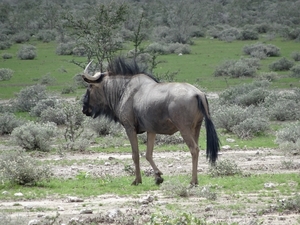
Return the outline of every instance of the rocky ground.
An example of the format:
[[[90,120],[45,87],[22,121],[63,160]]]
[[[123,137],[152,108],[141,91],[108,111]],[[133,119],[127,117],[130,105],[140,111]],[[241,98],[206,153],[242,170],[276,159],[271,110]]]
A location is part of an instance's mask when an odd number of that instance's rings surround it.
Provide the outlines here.
[[[242,224],[299,224],[300,218],[299,213],[291,211],[281,212],[272,209],[278,204],[278,198],[274,199],[273,195],[264,196],[259,193],[243,194],[242,190],[234,195],[221,192],[217,194],[216,200],[209,200],[203,196],[175,197],[169,197],[163,191],[159,190],[154,192],[150,192],[137,196],[120,196],[108,194],[95,197],[82,199],[77,196],[68,196],[64,198],[60,198],[53,196],[47,196],[47,198],[29,201],[21,200],[1,201],[0,206],[0,211],[11,212],[6,214],[6,219],[10,218],[19,219],[25,224],[39,224],[51,217],[56,217],[56,224],[93,224],[87,221],[93,221],[97,224],[129,224],[135,217],[135,224],[145,224],[149,219],[151,214],[173,215],[188,212],[211,223]],[[103,173],[113,176],[129,176],[124,169],[124,163],[132,164],[130,154],[113,154],[91,153],[89,154],[67,154],[62,157],[58,155],[47,155],[39,159],[52,163],[55,176],[62,177],[74,177],[80,171],[86,171],[95,175]],[[300,155],[287,154],[277,149],[240,149],[236,150],[226,149],[221,152],[219,159],[232,159],[244,173],[254,174],[267,173],[299,173]],[[189,177],[191,176],[191,157],[189,152],[182,151],[178,152],[154,152],[154,159],[164,175],[185,174]],[[199,174],[208,172],[208,166],[205,155],[201,155],[199,162]],[[262,185],[262,190],[267,189],[276,193],[276,184],[266,182]],[[141,167],[143,171],[151,170],[148,163],[142,156]],[[288,168],[283,167],[282,161],[292,162],[293,166]],[[299,185],[298,183],[287,181],[289,185]],[[57,163],[63,160],[71,161],[71,163]],[[279,196],[283,201],[290,196]],[[4,223],[2,218],[0,225]],[[103,163],[94,163],[99,161]]]

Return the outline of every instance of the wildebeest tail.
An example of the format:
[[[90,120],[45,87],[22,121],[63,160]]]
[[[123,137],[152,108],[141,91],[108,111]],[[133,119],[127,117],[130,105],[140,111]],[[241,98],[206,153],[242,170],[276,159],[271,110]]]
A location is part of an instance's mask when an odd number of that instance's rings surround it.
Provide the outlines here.
[[[197,96],[198,104],[198,106],[200,110],[204,116],[205,120],[206,133],[207,143],[206,155],[212,165],[215,163],[218,157],[218,152],[220,148],[220,142],[214,125],[210,117],[209,108],[208,102],[206,96]]]

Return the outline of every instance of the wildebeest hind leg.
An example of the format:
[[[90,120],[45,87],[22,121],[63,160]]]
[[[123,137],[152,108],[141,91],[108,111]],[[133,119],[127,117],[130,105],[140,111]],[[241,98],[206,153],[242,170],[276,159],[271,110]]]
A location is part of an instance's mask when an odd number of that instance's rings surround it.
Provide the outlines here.
[[[136,177],[134,181],[133,180],[132,185],[137,185],[141,183],[142,183],[142,179],[140,169],[139,152],[137,136],[136,132],[131,129],[126,129],[126,132],[131,144],[132,152],[132,158],[134,162],[135,166],[135,173]]]
[[[199,152],[199,148],[197,143],[194,139],[192,132],[184,133],[181,132],[181,134],[183,138],[190,150],[190,152],[192,156],[192,179],[190,183],[194,186],[194,185],[198,185],[198,178],[197,174],[198,164]]]
[[[154,171],[156,184],[158,185],[163,182],[163,178],[160,176],[163,174],[157,167],[153,160],[153,152],[154,144],[156,135],[157,134],[148,132],[147,135],[147,143],[146,158],[152,167]]]

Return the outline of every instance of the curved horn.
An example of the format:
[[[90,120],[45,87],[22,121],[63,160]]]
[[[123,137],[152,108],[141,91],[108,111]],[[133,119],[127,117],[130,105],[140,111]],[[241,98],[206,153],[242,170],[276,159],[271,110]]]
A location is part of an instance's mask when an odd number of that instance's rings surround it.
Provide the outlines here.
[[[92,76],[88,74],[88,68],[92,62],[94,60],[90,61],[86,67],[85,66],[84,74],[83,74],[85,78],[91,81],[95,81],[99,79],[102,74],[103,73],[99,72],[96,73]]]

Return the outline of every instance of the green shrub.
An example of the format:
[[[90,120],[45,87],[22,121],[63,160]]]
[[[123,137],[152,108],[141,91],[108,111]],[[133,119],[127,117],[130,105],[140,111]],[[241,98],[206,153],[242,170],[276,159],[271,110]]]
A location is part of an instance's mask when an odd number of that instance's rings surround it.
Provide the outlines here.
[[[221,160],[217,161],[215,166],[212,166],[210,167],[208,172],[209,176],[214,177],[221,177],[228,176],[241,175],[242,173],[242,171],[240,170],[235,162],[227,159],[223,160]]]
[[[280,49],[277,47],[273,45],[269,44],[256,43],[254,44],[247,45],[243,47],[243,52],[248,55],[251,55],[251,57],[254,51],[257,55],[257,52],[261,52],[261,53],[266,55],[267,57],[278,56],[280,55]]]
[[[73,85],[68,85],[64,86],[61,92],[61,94],[66,94],[75,93],[76,87]]]
[[[39,81],[40,84],[43,85],[51,85],[55,83],[56,81],[57,80],[48,73],[47,74],[41,77]]]
[[[0,41],[0,50],[2,50],[9,49],[12,45],[10,41]]]
[[[3,59],[11,59],[13,57],[12,54],[8,53],[3,53],[2,56]],[[1,51],[1,47],[0,49]],[[0,45],[1,45],[1,44],[0,43]]]
[[[293,61],[286,59],[288,58],[283,57],[278,60],[273,62],[269,65],[269,69],[272,71],[279,71],[290,70],[293,66],[294,65]]]
[[[182,137],[179,132],[178,132],[173,135],[163,135],[157,134],[156,137],[155,141],[155,145],[176,145],[180,144],[185,143]],[[138,137],[141,142],[145,144],[147,143],[147,135],[148,134],[144,133],[138,136]]]
[[[177,224],[184,225],[204,225],[208,224],[205,219],[200,219],[196,217],[189,213],[182,213],[178,216],[177,217],[173,215],[172,216],[161,213],[155,213],[151,215],[151,217],[150,222],[149,222],[144,225],[162,225],[160,224],[169,225]]]
[[[283,98],[278,101],[277,101],[268,109],[269,113],[269,116],[271,120],[283,121],[292,120],[299,120],[300,118],[300,104],[299,100],[297,101]]]
[[[190,54],[191,52],[191,50],[189,46],[190,45],[178,43],[172,43],[167,46],[168,50],[169,53],[173,53],[178,54],[182,53],[183,54]]]
[[[51,139],[56,136],[57,128],[55,124],[50,122],[42,124],[30,121],[25,124],[21,126],[16,128],[12,131],[11,135],[15,143],[26,150],[37,150],[46,151],[50,150]]]
[[[48,107],[42,111],[41,110],[40,117],[40,121],[44,123],[48,122],[52,122],[56,124],[57,125],[63,125],[66,123],[66,119],[63,111],[60,105],[55,105],[55,107]]]
[[[88,85],[87,82],[84,81],[82,77],[82,74],[76,74],[73,78],[75,85],[79,88],[87,88]]]
[[[300,196],[298,193],[294,195],[295,196],[290,197],[287,199],[283,201],[279,201],[279,208],[285,210],[285,211],[288,210],[296,212],[299,212],[300,210]]]
[[[291,30],[288,34],[288,38],[291,40],[299,40],[300,38],[300,28],[298,28]]]
[[[295,61],[300,61],[300,52],[299,51],[296,51],[292,52],[291,56],[294,60]]]
[[[27,185],[33,186],[42,181],[49,181],[52,175],[52,173],[49,166],[44,165],[40,166],[38,161],[26,154],[25,151],[10,151],[4,153],[0,155],[0,173],[3,180],[1,181],[8,181],[13,184],[23,185]]]
[[[290,69],[292,73],[291,74],[292,77],[300,78],[300,64],[296,64],[298,65],[295,65]]]
[[[244,139],[248,139],[260,134],[264,133],[265,131],[269,130],[269,124],[266,110],[264,108],[251,106],[249,107],[242,107],[235,105],[228,106],[224,105],[219,105],[219,107],[215,109],[213,114],[214,120],[216,127],[224,129],[228,132],[231,132],[235,134],[239,137]]]
[[[58,44],[57,48],[56,49],[56,54],[59,55],[71,55],[73,54],[73,50],[76,44],[74,43],[76,42],[69,42],[67,43],[62,43]]]
[[[56,34],[55,30],[40,30],[37,34],[36,36],[38,40],[42,41],[43,42],[47,43],[51,41],[54,41],[56,37],[57,34]]]
[[[23,124],[23,121],[22,121],[16,117],[13,113],[0,113],[0,135],[6,134],[10,134],[14,129],[14,128],[18,127]]]
[[[27,33],[23,32],[20,32],[16,34],[12,37],[12,40],[16,43],[24,43],[29,41],[30,37],[31,36]]]
[[[255,32],[257,31],[246,29],[248,30],[243,30],[241,31],[238,39],[241,40],[258,40],[259,38],[258,32]]]
[[[271,83],[266,80],[261,80],[263,81],[255,81],[249,84],[244,84],[233,86],[229,88],[222,92],[219,96],[220,99],[222,104],[236,104],[244,106],[255,105],[257,105],[264,101],[264,99],[271,93],[268,89]]]
[[[220,32],[218,36],[218,39],[224,41],[230,42],[232,41],[240,38],[240,31],[236,28],[227,28],[229,29],[225,29]]]
[[[0,68],[0,81],[6,80],[10,80],[12,78],[14,71],[10,69],[6,68]]]
[[[46,87],[38,84],[39,85],[35,85],[31,86],[21,89],[19,93],[17,93],[17,96],[13,103],[17,110],[23,112],[28,112],[41,100],[48,98],[48,94],[46,92]]]
[[[145,51],[153,54],[156,53],[161,54],[163,55],[168,54],[170,53],[168,47],[165,45],[158,43],[151,43],[145,50]]]
[[[214,76],[229,76],[233,78],[244,77],[251,77],[255,76],[256,72],[260,65],[259,60],[260,59],[252,58],[241,58],[243,59],[235,60],[228,60],[226,61],[222,64],[218,66],[214,72]]]
[[[258,80],[266,80],[270,82],[277,80],[279,78],[278,73],[272,71],[270,72],[264,72],[260,73],[257,77]]]
[[[264,117],[254,117],[256,118],[251,117],[250,118],[246,118],[245,120],[236,125],[232,128],[234,134],[236,134],[239,138],[246,139],[252,138],[267,131],[270,127],[268,118]]]
[[[32,45],[22,45],[18,51],[17,56],[19,59],[24,60],[31,60],[35,59],[37,55],[36,51],[36,47]]]
[[[299,140],[300,134],[300,122],[298,121],[296,122],[294,122],[287,125],[283,128],[277,131],[276,136],[275,143],[279,144],[279,147],[283,149],[285,149],[289,151],[295,150],[299,152],[300,148],[300,138]]]
[[[31,108],[30,113],[31,116],[40,117],[43,111],[50,107],[53,108],[55,107],[57,100],[53,98],[45,98],[47,99],[43,99],[37,102],[37,104],[33,107]],[[53,122],[55,121],[51,121],[49,122]]]
[[[119,136],[122,131],[123,131],[122,126],[117,123],[112,122],[106,118],[102,117],[98,118],[100,119],[89,119],[87,122],[87,126],[91,129],[99,136],[104,136],[108,135]]]

